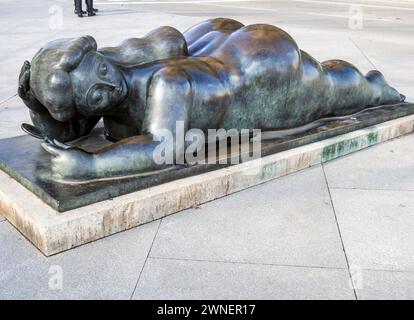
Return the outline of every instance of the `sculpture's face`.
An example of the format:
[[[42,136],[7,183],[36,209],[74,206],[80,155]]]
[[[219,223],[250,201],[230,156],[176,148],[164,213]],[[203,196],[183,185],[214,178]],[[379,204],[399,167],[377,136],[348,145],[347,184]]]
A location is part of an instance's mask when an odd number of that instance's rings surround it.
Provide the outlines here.
[[[127,87],[126,82],[121,72],[115,65],[110,62],[101,54],[97,52],[90,52],[85,56],[80,64],[75,70],[71,72],[71,76],[74,90],[74,97],[77,109],[80,115],[85,116],[98,115],[102,115],[106,112],[119,105],[127,97]]]

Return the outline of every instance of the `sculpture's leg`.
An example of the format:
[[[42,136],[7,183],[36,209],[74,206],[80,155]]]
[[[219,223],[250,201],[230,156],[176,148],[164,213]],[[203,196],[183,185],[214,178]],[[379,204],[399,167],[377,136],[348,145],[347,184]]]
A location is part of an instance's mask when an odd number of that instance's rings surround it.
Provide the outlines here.
[[[329,117],[338,117],[354,114],[368,107],[371,107],[388,104],[395,104],[404,101],[405,97],[399,94],[395,89],[388,85],[381,73],[377,71],[371,71],[365,76],[353,65],[345,61],[339,60],[331,60],[320,63],[306,52],[300,49],[302,67],[302,71],[294,81],[290,82],[290,86],[286,106],[293,106],[287,111],[295,110],[295,116],[293,117],[291,111],[284,114],[284,129],[304,126],[319,119]],[[279,125],[277,129],[283,128]]]
[[[366,107],[403,102],[405,97],[399,94],[397,90],[388,85],[383,76],[379,71],[371,71],[364,77],[358,69],[351,64],[340,60],[330,60],[322,63],[325,75],[328,79],[330,83],[330,94],[329,99],[333,108],[329,114],[340,116],[356,112]]]

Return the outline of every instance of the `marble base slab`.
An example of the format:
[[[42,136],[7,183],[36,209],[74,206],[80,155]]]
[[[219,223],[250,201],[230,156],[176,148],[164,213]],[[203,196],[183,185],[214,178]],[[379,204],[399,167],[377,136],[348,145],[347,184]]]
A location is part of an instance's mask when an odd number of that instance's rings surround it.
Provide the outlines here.
[[[75,209],[64,212],[59,212],[48,205],[21,184],[4,172],[0,171],[0,210],[8,221],[12,224],[46,256],[52,255],[101,238],[163,217],[190,207],[210,201],[253,186],[356,151],[410,133],[414,131],[414,114],[366,128],[264,157],[237,165],[166,183]]]

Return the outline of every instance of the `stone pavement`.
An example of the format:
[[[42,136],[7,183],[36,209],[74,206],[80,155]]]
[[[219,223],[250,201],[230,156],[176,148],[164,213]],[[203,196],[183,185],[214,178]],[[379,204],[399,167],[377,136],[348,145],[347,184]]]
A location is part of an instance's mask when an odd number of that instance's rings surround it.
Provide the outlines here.
[[[49,258],[45,257],[0,216],[0,299],[16,298],[123,299],[173,298],[214,299],[349,299],[414,298],[414,135],[409,135],[324,164],[308,169],[168,217]],[[101,46],[117,44],[127,37],[139,36],[160,25],[172,25],[183,31],[200,20],[220,16],[234,18],[246,23],[272,23],[288,31],[303,49],[321,61],[332,58],[344,59],[358,66],[363,73],[375,67],[383,71],[389,82],[407,96],[407,100],[414,101],[413,55],[414,51],[414,1],[391,1],[355,0],[345,5],[344,1],[306,0],[284,1],[181,1],[95,1],[100,12],[98,17],[80,19],[73,15],[72,1],[63,0],[21,1],[2,0],[0,8],[0,62],[0,138],[22,134],[19,128],[20,123],[28,120],[27,110],[15,95],[18,70],[25,59],[30,59],[44,42],[50,39],[92,34]],[[363,26],[356,20],[361,13]]]

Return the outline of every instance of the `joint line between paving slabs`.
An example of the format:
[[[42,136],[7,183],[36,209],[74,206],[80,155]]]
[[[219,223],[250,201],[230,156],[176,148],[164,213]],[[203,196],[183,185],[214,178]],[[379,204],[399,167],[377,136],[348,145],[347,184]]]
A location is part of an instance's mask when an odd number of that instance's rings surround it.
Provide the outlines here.
[[[373,188],[355,187],[330,187],[331,189],[338,190],[353,190],[372,191],[380,191],[399,192],[414,192],[414,189],[408,189],[400,188],[402,189],[388,188]]]
[[[340,239],[345,258],[347,266],[348,272],[350,278],[350,282],[352,286],[353,292],[356,300],[358,300],[358,298],[354,284],[350,268],[350,266],[346,251],[344,244],[343,239],[340,228],[335,208],[331,194],[329,185],[324,166],[323,162],[321,166],[324,176],[325,182],[328,192],[331,204],[335,219],[336,224]]]
[[[375,65],[363,51],[350,36],[349,39],[351,42],[360,52],[372,66],[374,69],[378,69],[377,68]]]
[[[140,280],[144,269],[146,265],[147,261],[149,257],[154,243],[160,229],[161,224],[163,219],[160,219],[157,229],[151,243],[151,245],[149,249],[146,257],[142,267],[141,269],[137,280],[130,298],[131,301],[133,297],[137,288],[138,284]]]
[[[0,105],[4,104],[12,99],[17,96],[17,93],[13,95],[0,101]]]
[[[233,264],[247,265],[266,266],[277,267],[300,268],[308,268],[319,269],[340,270],[345,270],[345,268],[327,266],[305,265],[286,264],[276,263],[255,262],[243,261],[218,260],[204,259],[181,258],[167,257],[163,257],[151,256],[150,259],[159,260],[185,261],[198,262],[212,263]]]

